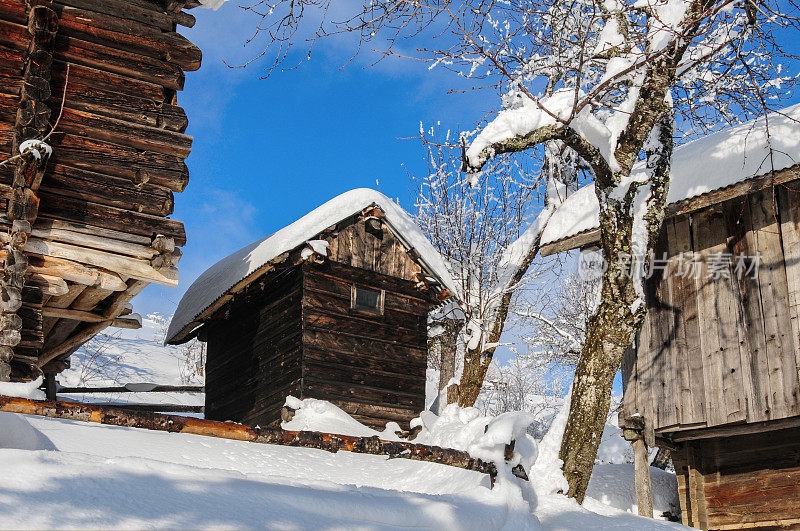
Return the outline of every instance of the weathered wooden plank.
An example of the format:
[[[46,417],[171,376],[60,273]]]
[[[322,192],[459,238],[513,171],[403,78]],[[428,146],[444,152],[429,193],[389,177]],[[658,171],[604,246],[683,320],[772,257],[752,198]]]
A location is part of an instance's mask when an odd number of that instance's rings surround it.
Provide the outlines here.
[[[128,98],[131,106],[143,106],[144,110],[151,110],[155,109],[154,105],[160,105],[165,103],[165,91],[161,85],[141,80],[85,65],[66,62],[57,58],[53,60],[51,82],[53,98],[60,105],[67,76],[67,66],[69,66],[69,78],[66,90],[66,100],[65,105],[83,101],[94,104],[98,108],[114,108],[118,106],[125,108],[123,95]]]
[[[176,20],[175,15],[159,9],[154,5],[147,7],[138,6],[131,2],[123,0],[58,0],[57,4],[65,5],[114,16],[116,18],[134,21],[154,27],[162,30],[171,31]]]
[[[788,295],[789,313],[791,324],[791,336],[794,350],[796,371],[800,373],[800,197],[795,190],[800,183],[795,181],[786,186],[777,188],[779,211],[781,223],[781,237],[784,259],[784,271],[786,275]],[[800,396],[800,389],[792,389],[791,392],[794,397]]]
[[[741,392],[741,385],[736,389],[736,380],[730,377],[726,366],[728,350],[739,356],[738,334],[735,319],[731,319],[731,298],[729,278],[723,278],[723,274],[730,274],[729,267],[724,267],[716,279],[710,266],[728,252],[727,239],[724,220],[718,211],[710,209],[699,213],[694,217],[693,232],[696,251],[699,255],[702,263],[701,273],[698,279],[698,313],[700,330],[704,331],[701,337],[701,344],[704,363],[704,388],[706,395],[706,419],[709,426],[723,424],[745,418],[746,410],[743,397],[739,403],[737,392]],[[735,386],[726,388],[725,381]]]
[[[771,418],[781,418],[800,414],[800,397],[797,392],[799,385],[791,322],[789,311],[788,289],[781,243],[781,236],[774,206],[774,197],[772,188],[752,195],[750,203],[753,228],[756,243],[761,262],[758,273],[758,280],[761,294],[769,371],[770,391],[773,397]]]
[[[72,134],[113,143],[119,145],[187,158],[191,150],[192,137],[184,134],[156,127],[138,124],[85,111],[65,108],[59,126],[59,130]]]
[[[769,373],[767,361],[768,352],[766,347],[760,285],[757,278],[745,270],[736,272],[734,278],[743,317],[744,335],[745,342],[741,351],[742,382],[745,386],[745,395],[748,401],[748,422],[754,422],[771,418],[770,414],[772,398],[769,392]],[[749,199],[743,197],[730,202],[726,209],[727,225],[733,259],[748,266],[753,266],[752,259],[739,257],[757,257],[758,251],[752,224]]]
[[[61,165],[53,165],[48,171],[47,177],[43,182],[39,190],[42,195],[55,194],[85,201],[158,216],[169,216],[174,210],[174,196],[170,190],[149,184],[135,185],[128,180]]]
[[[778,186],[797,179],[800,175],[800,164],[779,171],[767,173],[723,188],[667,205],[666,213],[667,217],[694,212],[723,202],[731,199],[754,193],[764,189]],[[593,228],[576,235],[563,238],[559,240],[542,245],[540,250],[542,257],[600,243],[600,233],[599,228]]]
[[[673,264],[670,269],[672,276],[672,299],[675,327],[675,341],[677,373],[679,380],[682,424],[692,424],[705,422],[705,399],[700,332],[698,320],[696,282],[692,271],[687,269],[694,256],[691,237],[691,228],[688,216],[680,216],[667,221],[670,260]]]

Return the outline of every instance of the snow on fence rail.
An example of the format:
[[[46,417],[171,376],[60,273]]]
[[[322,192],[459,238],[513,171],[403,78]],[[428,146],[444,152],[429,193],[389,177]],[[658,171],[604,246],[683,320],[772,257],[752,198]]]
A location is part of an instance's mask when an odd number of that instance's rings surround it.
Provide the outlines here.
[[[46,401],[0,395],[0,411],[151,430],[198,435],[265,444],[313,448],[332,452],[345,451],[436,463],[489,474],[493,481],[497,474],[496,464],[474,458],[464,451],[399,441],[385,441],[376,436],[362,437],[307,431],[288,431],[275,426],[253,427],[231,422],[222,422],[175,415],[126,410],[126,406],[110,407],[91,404],[57,401]],[[518,466],[511,470],[518,477],[528,481],[525,471]],[[506,452],[513,454],[514,440],[507,447]]]

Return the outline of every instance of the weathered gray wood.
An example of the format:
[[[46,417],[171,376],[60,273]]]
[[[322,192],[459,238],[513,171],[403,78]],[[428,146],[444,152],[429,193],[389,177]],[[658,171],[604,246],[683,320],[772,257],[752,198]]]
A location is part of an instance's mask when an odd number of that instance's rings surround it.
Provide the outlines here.
[[[725,201],[762,190],[766,188],[775,187],[797,179],[800,175],[800,165],[796,165],[777,172],[772,172],[740,182],[728,187],[711,191],[704,194],[667,205],[666,217],[694,212]],[[584,232],[542,245],[540,250],[542,257],[595,244],[600,243],[600,235],[599,228],[594,228]]]
[[[723,315],[729,311],[727,300],[726,282],[712,279],[709,274],[709,265],[719,253],[727,253],[726,235],[718,229],[721,221],[719,213],[710,210],[699,213],[694,219],[693,234],[697,252],[702,260],[701,276],[698,280],[698,315],[701,330],[708,330],[701,337],[701,344],[704,363],[704,387],[706,398],[706,420],[709,425],[726,424],[738,408],[736,403],[726,399],[724,382],[725,372],[724,353],[726,349],[735,348],[738,357],[738,334],[735,329],[722,329],[724,323],[730,326],[729,315]],[[736,389],[730,389],[727,394],[730,399]],[[731,337],[731,333],[737,334],[736,340]]]
[[[792,325],[791,333],[794,345],[795,361],[798,373],[800,373],[800,197],[793,187],[781,187],[777,188],[778,196],[778,203],[780,208],[781,230],[787,282],[789,309],[789,313]]]
[[[783,418],[792,415],[800,414],[800,402],[798,377],[789,307],[788,289],[781,243],[781,236],[774,205],[774,196],[771,189],[751,195],[751,213],[757,248],[761,261],[758,277],[761,294],[767,350],[767,358],[770,371],[770,391],[774,398],[772,415],[776,418]]]
[[[649,461],[647,446],[642,438],[636,438],[632,443],[634,452],[635,482],[637,501],[638,515],[653,519],[653,501],[650,472]]]
[[[674,328],[674,344],[677,384],[680,396],[680,423],[687,424],[705,422],[705,405],[703,383],[703,370],[697,308],[695,278],[685,270],[693,257],[689,216],[680,216],[666,221],[670,264],[669,272],[672,284],[671,298]]]
[[[734,279],[743,319],[744,335],[745,342],[741,351],[741,368],[745,394],[748,404],[747,420],[753,422],[770,418],[772,396],[769,392],[769,372],[766,358],[768,354],[765,340],[761,293],[758,279],[743,271],[736,274]],[[747,265],[751,264],[750,259],[741,257],[755,257],[758,253],[757,245],[752,227],[749,198],[745,197],[730,201],[726,207],[727,224],[730,237],[730,248],[737,261],[744,260]]]

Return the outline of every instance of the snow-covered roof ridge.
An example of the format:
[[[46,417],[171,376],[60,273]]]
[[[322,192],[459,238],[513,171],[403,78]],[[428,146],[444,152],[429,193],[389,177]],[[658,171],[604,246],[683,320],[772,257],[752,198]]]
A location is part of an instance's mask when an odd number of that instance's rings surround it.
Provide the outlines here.
[[[716,190],[774,171],[779,171],[800,163],[800,103],[736,126],[730,127],[675,148],[672,159],[670,188],[667,199],[669,205]],[[552,216],[542,234],[541,245],[547,245],[595,229],[599,227],[599,207],[593,183],[577,191],[565,200]]]
[[[204,311],[238,283],[283,253],[295,249],[313,239],[327,228],[371,206],[378,206],[384,213],[384,220],[404,244],[416,250],[425,269],[453,294],[458,292],[443,258],[407,213],[388,197],[372,189],[360,188],[343,193],[313,210],[293,223],[258,241],[245,247],[222,259],[205,271],[189,286],[178,305],[169,326],[165,342],[170,342],[187,327]]]

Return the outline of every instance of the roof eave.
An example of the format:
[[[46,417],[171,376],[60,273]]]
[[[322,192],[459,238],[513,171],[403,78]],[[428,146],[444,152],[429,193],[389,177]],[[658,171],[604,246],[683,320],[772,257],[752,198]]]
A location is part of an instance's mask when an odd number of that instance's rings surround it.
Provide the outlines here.
[[[750,178],[731,185],[673,203],[668,205],[666,211],[667,218],[679,215],[692,213],[702,209],[731,199],[763,190],[770,187],[780,185],[796,179],[800,179],[800,163],[791,167]],[[600,231],[599,226],[567,237],[541,245],[540,252],[542,257],[585,247],[600,244]]]

